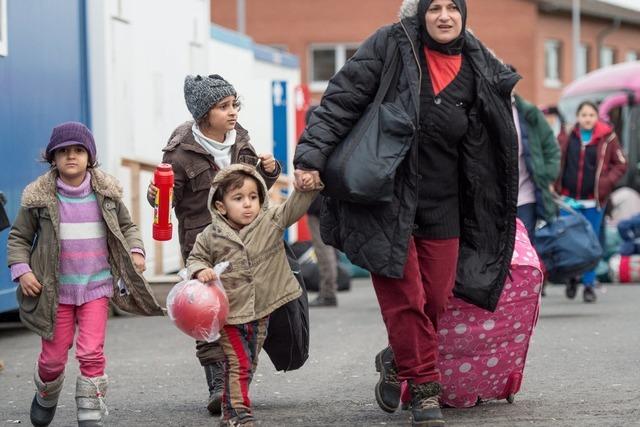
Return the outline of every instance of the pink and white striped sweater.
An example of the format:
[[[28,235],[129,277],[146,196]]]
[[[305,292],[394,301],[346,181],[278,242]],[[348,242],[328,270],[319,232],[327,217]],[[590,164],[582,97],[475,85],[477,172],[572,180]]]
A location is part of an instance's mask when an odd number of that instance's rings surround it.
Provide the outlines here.
[[[113,279],[110,270],[107,240],[107,228],[102,216],[101,210],[90,182],[91,176],[89,171],[79,187],[73,187],[64,183],[59,177],[56,182],[60,223],[59,286],[59,303],[64,304],[79,305],[103,297],[111,297],[113,293]],[[16,279],[23,274],[32,270],[27,264],[16,264],[11,266],[12,278]],[[132,249],[132,252],[143,252],[139,249]]]

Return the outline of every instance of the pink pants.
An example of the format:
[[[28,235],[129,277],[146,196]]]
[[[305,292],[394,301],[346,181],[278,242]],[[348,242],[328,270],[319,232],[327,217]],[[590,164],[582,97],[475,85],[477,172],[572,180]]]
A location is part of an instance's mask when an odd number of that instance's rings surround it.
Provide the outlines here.
[[[42,339],[42,348],[38,363],[38,372],[41,379],[45,382],[53,381],[63,373],[68,357],[68,351],[72,347],[77,323],[78,327],[78,335],[76,341],[76,358],[79,362],[81,375],[88,377],[96,377],[104,375],[106,360],[103,353],[108,315],[109,299],[105,297],[88,302],[80,306],[62,304],[58,304],[53,340]]]
[[[389,342],[394,354],[399,380],[411,380],[417,384],[435,381],[440,381],[440,374],[437,369],[438,346],[437,331],[438,320],[446,308],[455,282],[459,243],[459,239],[431,240],[412,237],[409,244],[403,279],[394,279],[372,274],[372,280],[387,330]]]

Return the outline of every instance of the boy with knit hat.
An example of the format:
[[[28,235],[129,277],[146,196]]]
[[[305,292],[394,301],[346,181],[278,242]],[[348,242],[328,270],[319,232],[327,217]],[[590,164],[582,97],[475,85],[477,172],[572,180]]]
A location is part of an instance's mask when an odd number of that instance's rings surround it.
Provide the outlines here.
[[[270,188],[277,179],[282,169],[272,154],[257,154],[249,139],[249,133],[237,122],[240,105],[235,88],[221,76],[214,74],[207,76],[186,76],[184,84],[185,104],[194,119],[178,126],[171,135],[165,148],[162,162],[172,164],[174,175],[174,206],[179,225],[178,232],[182,258],[186,262],[198,234],[212,221],[207,205],[208,193],[214,178],[219,170],[232,164],[242,163],[254,166]],[[199,340],[196,344],[196,355],[205,371],[209,392],[208,411],[213,414],[220,414],[224,368],[224,353],[217,342],[209,343]],[[148,191],[148,202],[153,205],[157,189],[152,183]]]

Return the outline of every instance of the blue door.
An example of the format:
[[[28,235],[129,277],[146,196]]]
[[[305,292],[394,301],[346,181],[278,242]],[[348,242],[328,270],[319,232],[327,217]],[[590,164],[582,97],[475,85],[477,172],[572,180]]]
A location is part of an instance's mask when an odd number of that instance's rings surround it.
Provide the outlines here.
[[[10,220],[14,219],[19,207],[21,192],[27,184],[46,170],[47,165],[37,161],[46,146],[52,127],[64,121],[80,121],[89,125],[89,110],[86,53],[85,0],[9,0],[7,7],[7,33],[8,47],[6,56],[0,56],[0,190],[7,198],[6,210]],[[15,284],[11,282],[6,257],[6,243],[9,230],[0,231],[0,312],[16,309]]]

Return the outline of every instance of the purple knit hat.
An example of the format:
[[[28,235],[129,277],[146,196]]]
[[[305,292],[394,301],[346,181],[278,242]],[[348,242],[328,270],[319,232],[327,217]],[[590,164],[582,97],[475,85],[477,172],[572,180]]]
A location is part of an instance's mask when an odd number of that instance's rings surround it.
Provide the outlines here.
[[[77,122],[66,122],[54,127],[52,132],[49,143],[46,148],[46,158],[50,163],[53,159],[55,150],[65,147],[75,145],[81,145],[87,150],[89,157],[89,165],[93,165],[96,160],[96,147],[94,138],[91,132],[84,124]]]

